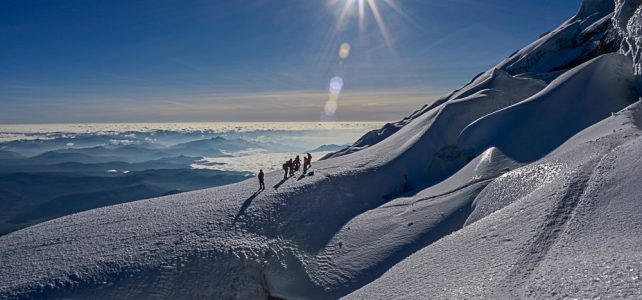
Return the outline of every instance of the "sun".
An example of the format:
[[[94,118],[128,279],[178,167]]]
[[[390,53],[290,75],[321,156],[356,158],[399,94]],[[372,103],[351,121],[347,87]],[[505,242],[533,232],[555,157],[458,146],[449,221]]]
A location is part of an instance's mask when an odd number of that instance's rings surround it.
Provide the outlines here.
[[[382,15],[382,10],[379,4],[382,3],[388,8],[405,18],[409,18],[408,16],[394,0],[329,0],[330,6],[337,8],[340,12],[337,22],[337,28],[340,28],[346,24],[347,19],[356,15],[358,19],[358,25],[361,32],[365,31],[366,14],[371,13],[381,33],[386,44],[390,47],[392,46],[390,35],[386,24]]]
[[[343,31],[350,24],[355,22],[348,22],[353,19],[357,19],[360,35],[368,30],[367,26],[375,28],[365,23],[374,20],[386,46],[389,48],[393,58],[397,57],[384,16],[390,13],[396,13],[405,19],[415,23],[401,8],[394,0],[327,0],[330,8],[334,10],[337,18],[335,28],[336,31]],[[345,78],[342,77],[342,71],[346,68],[344,63],[349,57],[353,48],[350,40],[343,37],[338,46],[338,53],[339,59],[336,75],[331,78],[328,87],[329,94],[320,118],[322,122],[331,121],[336,121],[337,117],[337,111],[339,107],[339,100],[343,91]]]

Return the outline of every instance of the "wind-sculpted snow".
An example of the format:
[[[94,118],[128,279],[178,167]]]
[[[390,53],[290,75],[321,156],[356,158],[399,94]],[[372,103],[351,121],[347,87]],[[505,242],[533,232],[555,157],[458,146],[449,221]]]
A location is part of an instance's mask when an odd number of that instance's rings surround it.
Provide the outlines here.
[[[639,204],[642,188],[638,181],[642,173],[639,163],[642,156],[642,142],[639,118],[634,114],[641,114],[639,102],[620,113],[585,130],[571,139],[544,159],[499,177],[477,197],[475,210],[496,201],[502,202],[494,212],[419,251],[393,267],[379,279],[350,295],[348,299],[493,299],[605,298],[634,299],[642,296],[640,278],[642,255],[639,250],[642,245],[641,224],[642,209]],[[505,192],[492,186],[493,184],[520,191],[524,185],[529,191],[515,196],[509,203],[504,203]],[[533,173],[532,169],[549,169],[555,165],[553,174]]]
[[[515,105],[488,115],[469,125],[461,134],[458,145],[465,149],[470,148],[480,152],[493,145],[512,158],[519,161],[533,161],[551,151],[573,135],[581,130],[638,100],[638,95],[633,84],[633,76],[631,59],[623,55],[613,53],[603,55],[566,72],[537,94]]]
[[[491,89],[483,89],[422,115],[385,141],[356,154],[316,163],[313,176],[295,177],[282,182],[280,172],[267,174],[268,190],[257,193],[253,182],[156,199],[77,214],[38,225],[0,238],[0,255],[8,271],[0,273],[1,295],[58,296],[76,295],[89,286],[102,288],[91,294],[96,298],[111,298],[121,292],[139,291],[134,287],[163,285],[167,278],[165,269],[178,261],[190,266],[197,265],[220,269],[222,274],[235,274],[212,278],[199,290],[191,289],[166,291],[165,296],[195,297],[203,293],[214,298],[250,290],[268,291],[273,295],[289,298],[337,297],[365,284],[372,275],[363,274],[363,270],[386,267],[402,257],[393,255],[375,254],[384,260],[373,259],[346,268],[336,267],[344,252],[333,252],[339,245],[332,239],[354,217],[403,195],[410,195],[451,174],[467,162],[468,158],[455,149],[447,148],[456,141],[458,134],[467,124],[488,113],[515,103],[511,94]],[[456,228],[438,215],[430,222],[416,225],[416,243],[399,239],[384,247],[404,254],[416,249]],[[471,201],[471,197],[455,205],[422,203],[424,211],[444,205],[444,213],[452,214]],[[182,273],[206,272],[191,268],[173,270],[172,281],[189,276]],[[534,93],[543,86],[542,81],[519,79],[531,86],[530,93]],[[454,193],[474,195],[485,182]],[[461,224],[466,219],[463,213],[454,224]],[[251,298],[258,295],[240,294],[239,298]],[[431,230],[444,227],[439,233],[431,234]],[[230,285],[231,281],[244,282],[238,285]],[[409,219],[418,217],[409,213]]]
[[[560,173],[564,167],[564,162],[550,162],[533,165],[528,165],[523,167],[518,170],[508,173],[494,180],[476,198],[473,204],[473,211],[466,221],[466,226],[485,217],[515,201],[524,197],[543,185],[552,182]],[[511,185],[511,183],[519,180],[520,185]]]
[[[551,32],[544,35],[536,41],[513,54],[496,66],[496,68],[502,69],[512,74],[529,73],[545,73],[572,68],[602,54],[616,51],[619,44],[617,33],[611,26],[611,17],[614,10],[614,2],[609,0],[590,0],[583,2],[579,11],[575,16]]]
[[[415,112],[411,115],[396,123],[389,123],[380,129],[369,132],[351,146],[345,149],[326,156],[325,158],[329,158],[336,157],[356,152],[378,143],[387,138],[398,131],[403,127],[427,113],[432,115],[451,103],[486,90],[491,90],[502,95],[501,98],[506,99],[512,103],[516,103],[533,95],[545,87],[546,83],[539,79],[515,77],[499,69],[493,69],[479,75],[468,84],[461,88],[442,98],[437,100],[430,105],[426,105],[421,109]],[[499,105],[495,109],[503,108],[505,106]]]
[[[577,14],[550,33],[543,34],[539,39],[514,53],[490,70],[481,73],[470,82],[446,96],[439,98],[429,105],[425,105],[404,119],[394,123],[389,123],[380,129],[369,132],[351,146],[345,149],[326,156],[326,158],[335,157],[359,151],[375,144],[387,138],[419,116],[442,105],[448,101],[464,97],[472,91],[477,91],[484,88],[491,88],[501,90],[508,88],[516,88],[520,85],[507,81],[489,85],[488,82],[493,82],[498,69],[513,75],[517,78],[526,78],[541,79],[549,82],[566,71],[603,54],[619,51],[624,30],[612,25],[612,21],[615,5],[612,0],[584,0]],[[640,28],[638,20],[631,28]],[[639,0],[618,0],[633,3]],[[527,95],[518,100],[526,99],[531,95]],[[641,43],[638,37],[637,44]]]
[[[361,284],[359,271],[378,265],[376,260],[363,263],[362,267],[346,268],[342,278],[334,279],[335,272],[316,272],[335,265],[342,252],[333,255],[332,250],[337,245],[330,239],[352,218],[387,201],[403,192],[408,176],[390,177],[413,168],[420,170],[426,167],[417,164],[423,152],[411,143],[402,148],[396,146],[397,139],[393,138],[394,143],[383,143],[370,149],[376,154],[341,158],[315,164],[314,175],[281,181],[279,173],[269,173],[266,180],[272,188],[256,194],[255,183],[251,182],[94,210],[61,218],[0,237],[0,258],[3,263],[3,271],[0,275],[0,296],[12,298],[45,297],[83,297],[89,295],[98,299],[110,299],[125,295],[132,298],[160,297],[265,298],[268,292],[279,296],[316,298],[335,297],[350,290],[350,284]],[[422,126],[404,128],[404,137],[418,135],[414,144],[422,142]],[[390,244],[392,248],[407,245],[407,241],[399,240]],[[440,224],[436,218],[431,225],[421,225],[429,229]],[[207,277],[207,281],[194,281],[190,278]],[[361,188],[365,181],[369,184],[367,189]],[[381,153],[391,153],[388,158]]]
[[[330,242],[335,247],[327,248],[321,253],[328,261],[330,265],[320,264],[315,271],[320,274],[319,277],[336,282],[346,282],[346,276],[353,285],[362,285],[374,279],[403,258],[448,234],[462,227],[471,210],[471,203],[482,189],[496,177],[520,165],[507,158],[500,152],[495,149],[490,149],[473,160],[453,176],[442,182],[426,189],[394,199],[379,207],[361,214],[343,226]]]

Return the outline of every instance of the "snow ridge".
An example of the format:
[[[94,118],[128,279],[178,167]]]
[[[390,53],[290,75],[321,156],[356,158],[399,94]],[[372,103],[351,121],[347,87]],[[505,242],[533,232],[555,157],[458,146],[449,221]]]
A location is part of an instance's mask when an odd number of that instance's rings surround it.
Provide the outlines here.
[[[385,139],[421,115],[438,107],[445,103],[462,97],[471,91],[477,91],[482,85],[482,81],[488,81],[499,69],[519,78],[539,78],[550,82],[565,71],[606,53],[616,52],[621,48],[623,32],[628,32],[613,25],[614,10],[617,5],[611,0],[584,0],[577,14],[551,32],[543,35],[536,41],[517,51],[491,69],[478,75],[470,82],[446,96],[439,98],[429,105],[425,105],[404,119],[394,123],[389,123],[380,129],[369,132],[351,146],[338,152],[327,155],[323,158],[336,157],[356,152],[373,145]]]
[[[603,55],[566,72],[551,83],[539,93],[515,105],[492,113],[475,121],[462,131],[459,140],[460,147],[467,149],[475,149],[475,153],[479,153],[491,146],[497,147],[510,157],[521,162],[533,161],[551,151],[573,135],[581,130],[638,100],[633,83],[632,62],[628,57],[613,53]]]
[[[634,119],[640,108],[639,102],[581,132],[542,160],[503,175],[513,183],[503,182],[504,186],[517,188],[526,181],[531,180],[530,176],[511,176],[511,173],[521,173],[523,168],[532,168],[542,164],[557,164],[561,168],[554,180],[546,180],[527,193],[476,222],[424,248],[393,267],[381,277],[345,298],[351,299],[378,298],[484,299],[529,298],[636,298],[641,296],[639,277],[642,267],[639,262],[640,255],[636,249],[642,245],[642,240],[637,233],[642,227],[638,219],[641,212],[638,196],[641,188],[635,182],[640,174],[639,167],[631,163],[631,157],[642,154],[642,132]],[[486,193],[477,197],[476,202],[493,202],[495,197]]]

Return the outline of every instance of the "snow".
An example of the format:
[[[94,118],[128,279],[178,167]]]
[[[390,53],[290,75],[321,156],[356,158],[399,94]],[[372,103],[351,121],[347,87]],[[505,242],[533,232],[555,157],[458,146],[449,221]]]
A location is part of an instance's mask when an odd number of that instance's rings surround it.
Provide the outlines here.
[[[609,26],[614,8],[614,1],[605,0],[584,0],[577,14],[559,27],[520,50],[498,64],[496,68],[502,69],[512,74],[531,72],[536,73],[544,73],[568,68],[580,60],[587,60],[600,54],[616,51],[617,45],[615,35],[611,33]]]
[[[364,284],[378,276],[402,258],[461,227],[470,212],[471,203],[477,194],[494,178],[519,164],[508,159],[495,149],[490,149],[471,162],[450,178],[438,184],[415,193],[394,199],[379,207],[363,213],[349,221],[333,238],[329,243],[332,247],[328,247],[323,253],[323,257],[332,257],[331,262],[332,268],[327,268],[322,264],[315,270],[331,281],[338,282],[346,281],[346,276],[353,285]]]
[[[443,224],[441,213],[455,215],[486,182],[482,180],[486,173],[471,175],[470,169],[479,166],[474,162],[453,183],[472,186],[452,193],[471,196],[454,204],[447,203],[449,188],[441,185],[420,193],[415,200],[423,213],[438,206],[440,214],[431,213],[433,221],[411,225],[418,231],[411,235],[418,242],[409,244],[402,231],[393,232],[389,246],[368,253],[374,258],[345,268],[337,267],[347,253],[336,250],[335,236],[342,236],[346,224],[361,214],[399,197],[409,197],[431,186],[426,182],[443,180],[468,161],[455,150],[447,147],[456,141],[458,134],[467,124],[488,113],[512,104],[544,87],[542,80],[516,79],[498,70],[491,78],[504,77],[520,86],[503,89],[483,89],[424,114],[385,141],[358,153],[313,163],[314,175],[302,177],[298,174],[283,183],[281,171],[266,174],[267,190],[255,195],[257,182],[249,181],[224,187],[147,200],[80,213],[37,225],[0,238],[0,255],[8,271],[0,275],[0,295],[50,295],[73,296],[99,286],[100,292],[92,292],[93,298],[113,298],[123,292],[144,294],[136,285],[154,286],[166,284],[167,279],[179,282],[192,274],[215,268],[228,275],[211,276],[210,281],[200,289],[157,291],[165,296],[195,297],[202,292],[217,299],[230,294],[269,290],[271,294],[288,298],[336,298],[366,283],[369,277],[362,271],[373,268],[381,271],[400,258],[391,254],[409,252],[429,242],[429,231]],[[174,268],[170,277],[165,270],[179,260],[186,264],[207,265],[207,270]],[[418,215],[409,214],[389,226],[403,226]],[[260,294],[242,294],[241,299],[265,296]],[[439,201],[418,201],[438,195]],[[364,227],[361,232],[372,232],[372,228]],[[482,157],[500,155],[493,152]],[[446,232],[432,235],[436,239]],[[195,256],[203,261],[194,263]],[[464,223],[460,217],[456,223]],[[388,259],[386,251],[392,251]]]
[[[620,48],[622,32],[627,31],[611,27],[615,5],[613,1],[607,0],[584,0],[577,14],[550,33],[544,34],[536,41],[517,51],[488,71],[481,73],[467,84],[448,95],[438,99],[429,105],[427,104],[407,117],[397,122],[387,124],[379,130],[374,130],[368,133],[348,148],[326,156],[325,158],[336,157],[359,151],[380,142],[393,134],[420,116],[450,101],[477,91],[481,88],[492,88],[491,85],[479,84],[487,80],[500,69],[518,78],[540,79],[549,82],[569,69],[602,54],[616,52]],[[625,1],[638,1],[636,0],[621,0]]]
[[[517,104],[484,117],[469,125],[461,134],[458,144],[465,148],[471,148],[480,152],[491,146],[497,147],[510,157],[519,161],[532,161],[552,150],[574,134],[630,104],[637,101],[638,97],[633,84],[632,61],[624,55],[612,53],[603,55],[566,72],[537,94]]]
[[[573,298],[642,298],[640,275],[642,271],[642,207],[640,203],[642,168],[642,109],[635,86],[637,56],[628,50],[616,53],[614,30],[622,34],[622,40],[636,40],[635,29],[611,26],[611,16],[622,16],[628,24],[639,24],[639,9],[627,5],[634,13],[612,13],[612,2],[587,0],[574,18],[457,90],[400,121],[366,135],[354,145],[324,160],[313,162],[312,173],[283,180],[282,171],[266,173],[267,190],[259,190],[255,179],[231,185],[101,208],[59,218],[0,237],[0,298],[51,298],[136,299],[159,298],[265,299],[271,296],[294,299],[470,299]]]
[[[638,0],[615,0],[617,9],[614,15],[613,20],[614,26],[622,37],[622,41],[620,47],[620,52],[631,57],[634,62],[634,72],[636,76],[636,82],[638,91],[642,91],[642,1]]]
[[[289,152],[269,152],[264,149],[250,149],[234,152],[222,152],[227,156],[219,157],[204,157],[190,166],[195,169],[203,169],[227,171],[238,171],[252,173],[256,173],[261,169],[269,171],[281,170],[283,163],[288,160],[297,156],[303,157],[305,153]],[[331,152],[328,151],[321,151],[319,152],[310,152],[313,158],[313,162],[319,158]]]
[[[483,218],[419,251],[393,267],[383,276],[347,297],[347,299],[427,298],[434,299],[471,298],[636,298],[641,297],[639,275],[642,270],[640,248],[642,244],[639,197],[642,192],[638,180],[642,174],[638,164],[642,153],[640,106],[638,102],[620,113],[585,130],[543,159],[506,174],[493,183],[518,190],[524,185],[528,191],[514,196],[512,201],[505,202],[506,195],[500,189],[486,190],[477,197],[476,211],[482,203],[498,206],[491,212],[485,212]],[[554,179],[542,179],[535,183],[533,177],[550,176],[540,172],[527,177],[520,175],[538,168],[547,169],[552,164],[560,169],[552,175]]]
[[[368,133],[353,145],[345,149],[323,158],[329,158],[336,157],[356,152],[380,142],[398,131],[403,127],[420,118],[425,114],[434,115],[446,106],[449,105],[455,105],[451,102],[476,95],[479,98],[482,94],[489,98],[488,102],[493,102],[495,98],[503,98],[503,100],[497,102],[504,102],[504,104],[498,103],[496,105],[505,105],[507,100],[513,104],[525,99],[543,89],[547,85],[544,81],[532,78],[524,78],[512,76],[504,71],[497,69],[492,69],[479,75],[468,84],[450,94],[436,101],[430,105],[426,105],[421,109],[415,112],[410,116],[400,121],[393,124],[389,123],[379,130],[375,130]],[[472,108],[470,113],[478,113]]]

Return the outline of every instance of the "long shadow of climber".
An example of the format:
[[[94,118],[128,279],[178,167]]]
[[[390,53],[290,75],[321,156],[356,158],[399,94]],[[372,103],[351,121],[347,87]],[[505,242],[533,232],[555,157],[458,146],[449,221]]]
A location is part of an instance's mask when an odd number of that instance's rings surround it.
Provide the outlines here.
[[[236,216],[235,217],[232,223],[233,224],[235,224],[242,214],[244,214],[244,213],[250,205],[253,200],[262,192],[262,189],[259,189],[252,195],[247,199],[245,200]]]
[[[279,187],[289,179],[291,178],[291,176],[287,176],[289,177],[283,179],[275,185],[272,187],[276,190],[278,190]]]

